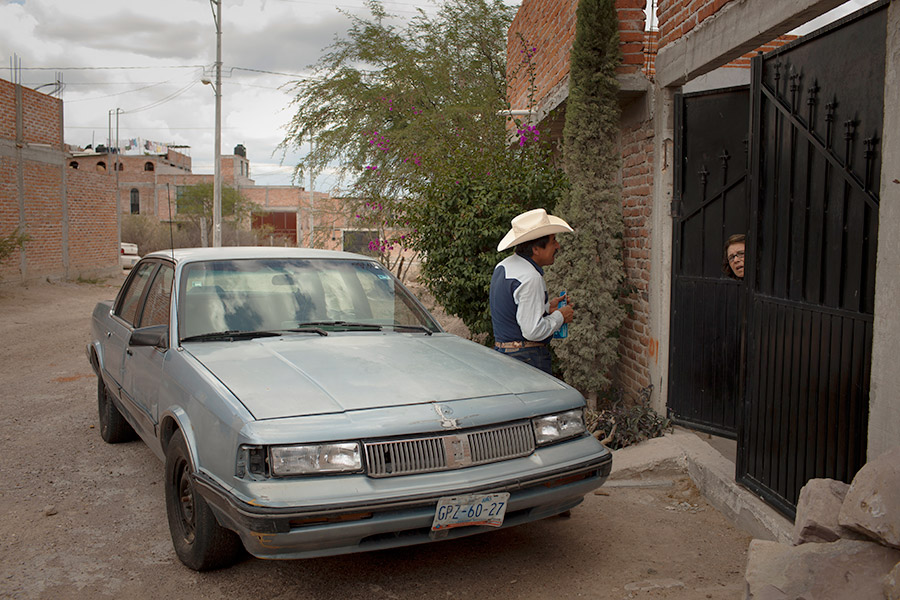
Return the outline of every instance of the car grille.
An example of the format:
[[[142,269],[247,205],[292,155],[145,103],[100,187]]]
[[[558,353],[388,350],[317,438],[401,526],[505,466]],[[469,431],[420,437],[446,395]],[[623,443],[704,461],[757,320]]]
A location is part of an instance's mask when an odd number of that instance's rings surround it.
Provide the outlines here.
[[[387,477],[455,469],[505,460],[531,454],[534,449],[534,436],[530,421],[493,428],[410,439],[366,443],[367,473],[373,477]]]

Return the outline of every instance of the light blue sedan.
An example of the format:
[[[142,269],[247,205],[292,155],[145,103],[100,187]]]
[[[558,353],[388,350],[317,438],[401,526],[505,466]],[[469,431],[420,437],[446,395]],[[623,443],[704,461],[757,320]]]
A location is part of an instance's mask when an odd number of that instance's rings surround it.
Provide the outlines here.
[[[302,558],[374,550],[464,536],[541,519],[567,511],[604,482],[611,469],[611,453],[584,429],[584,398],[572,387],[529,366],[445,331],[401,283],[374,259],[349,253],[284,248],[216,248],[155,252],[144,257],[132,270],[115,300],[99,303],[94,311],[88,357],[98,378],[98,402],[101,437],[112,444],[140,437],[165,462],[165,491],[169,526],[177,555],[190,569],[205,570],[231,565],[244,551],[263,558]]]

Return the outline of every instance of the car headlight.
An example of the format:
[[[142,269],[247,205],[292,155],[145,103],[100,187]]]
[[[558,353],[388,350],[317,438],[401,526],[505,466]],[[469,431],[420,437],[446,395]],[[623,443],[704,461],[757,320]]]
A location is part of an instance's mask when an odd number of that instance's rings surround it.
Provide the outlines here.
[[[582,409],[576,409],[560,413],[536,418],[532,420],[537,444],[542,445],[549,444],[584,434],[586,430]]]
[[[305,445],[289,446],[275,446],[270,448],[272,474],[276,476],[307,475],[361,471],[362,467],[360,449],[360,444],[354,443],[340,443]]]

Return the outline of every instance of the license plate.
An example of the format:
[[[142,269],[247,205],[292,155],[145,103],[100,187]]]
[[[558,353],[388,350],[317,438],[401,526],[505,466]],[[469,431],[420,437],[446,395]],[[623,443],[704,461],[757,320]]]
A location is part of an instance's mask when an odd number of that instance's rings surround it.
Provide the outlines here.
[[[432,527],[432,531],[440,531],[458,527],[483,525],[485,526],[498,527],[502,525],[510,493],[494,493],[492,494],[474,494],[441,498],[438,502]]]

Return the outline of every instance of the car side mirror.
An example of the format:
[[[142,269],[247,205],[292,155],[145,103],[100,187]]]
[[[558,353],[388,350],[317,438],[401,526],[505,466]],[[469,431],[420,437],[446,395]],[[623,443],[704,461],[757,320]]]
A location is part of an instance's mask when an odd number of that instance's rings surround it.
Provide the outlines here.
[[[164,349],[168,348],[168,334],[169,330],[168,325],[154,325],[135,329],[132,333],[128,345],[137,347],[146,346]]]

